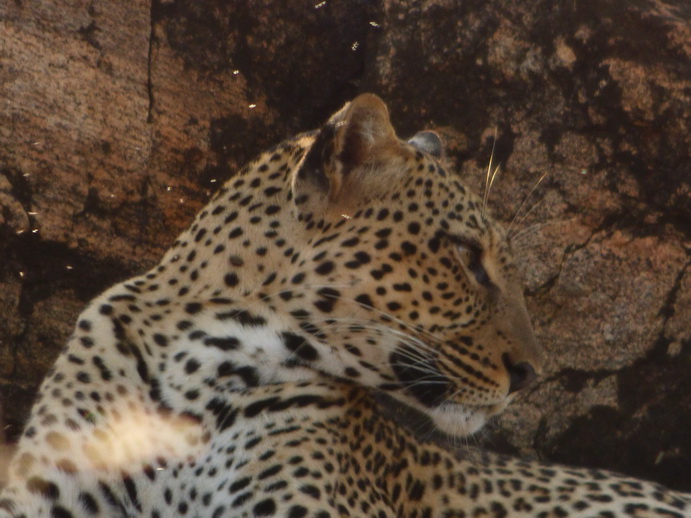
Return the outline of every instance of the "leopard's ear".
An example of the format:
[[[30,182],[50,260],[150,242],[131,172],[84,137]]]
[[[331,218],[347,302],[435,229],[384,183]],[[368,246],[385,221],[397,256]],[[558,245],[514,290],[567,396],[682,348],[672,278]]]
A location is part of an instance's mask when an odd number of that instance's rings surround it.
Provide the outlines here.
[[[429,154],[438,159],[444,159],[444,146],[440,136],[436,132],[427,130],[418,133],[408,140],[408,143],[420,150]]]
[[[295,177],[294,186],[297,201],[315,197],[321,198],[323,203],[340,205],[347,204],[349,199],[359,196],[363,193],[375,194],[391,180],[386,176],[393,173],[392,162],[402,158],[403,147],[390,123],[388,111],[385,104],[378,96],[371,94],[361,94],[333,116],[325,126],[321,129]]]

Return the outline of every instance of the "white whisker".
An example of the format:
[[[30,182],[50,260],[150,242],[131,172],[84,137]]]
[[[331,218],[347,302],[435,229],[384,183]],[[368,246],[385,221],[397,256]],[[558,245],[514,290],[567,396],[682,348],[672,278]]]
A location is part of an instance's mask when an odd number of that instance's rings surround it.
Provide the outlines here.
[[[528,200],[541,183],[546,176],[547,176],[548,172],[545,172],[537,181],[524,199],[514,215],[506,231],[506,235],[511,237],[511,230],[518,216]],[[532,207],[526,214],[526,216],[532,211]],[[525,219],[522,217],[521,222]]]

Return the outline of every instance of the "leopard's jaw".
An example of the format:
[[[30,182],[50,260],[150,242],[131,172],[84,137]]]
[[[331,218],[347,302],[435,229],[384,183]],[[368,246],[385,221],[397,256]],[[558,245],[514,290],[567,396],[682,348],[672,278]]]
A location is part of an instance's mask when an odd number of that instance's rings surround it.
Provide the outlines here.
[[[483,405],[473,406],[448,403],[444,404],[430,412],[430,418],[438,430],[450,436],[462,437],[472,435],[483,427],[490,418],[500,413],[509,404],[510,398],[507,398],[505,401],[491,405]]]

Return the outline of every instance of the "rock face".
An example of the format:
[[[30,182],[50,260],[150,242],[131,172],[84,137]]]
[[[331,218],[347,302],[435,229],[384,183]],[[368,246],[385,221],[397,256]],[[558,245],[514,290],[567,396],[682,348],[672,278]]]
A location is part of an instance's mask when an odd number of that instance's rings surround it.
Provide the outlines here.
[[[488,163],[502,166],[490,194],[490,206],[510,224],[526,272],[529,309],[549,359],[541,379],[478,439],[484,447],[566,463],[611,468],[691,491],[689,424],[691,420],[691,113],[691,8],[652,0],[598,2],[424,1],[354,0],[350,2],[179,0],[75,2],[9,0],[0,5],[0,423],[8,441],[16,440],[38,384],[62,346],[84,304],[106,287],[154,264],[215,188],[255,153],[293,133],[317,126],[358,91],[374,91],[386,99],[401,137],[425,128],[437,130],[446,140],[448,157],[468,182],[481,192]]]

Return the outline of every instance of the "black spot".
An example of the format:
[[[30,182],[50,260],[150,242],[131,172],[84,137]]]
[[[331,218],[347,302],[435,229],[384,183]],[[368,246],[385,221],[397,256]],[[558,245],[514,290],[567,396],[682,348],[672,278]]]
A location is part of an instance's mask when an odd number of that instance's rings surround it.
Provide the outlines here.
[[[356,378],[354,377],[359,377],[360,375],[359,371],[352,367],[347,367],[345,370],[345,374],[346,376]]]
[[[275,272],[273,272],[263,281],[262,286],[267,286],[271,284],[276,278],[277,277],[277,273]]]
[[[227,286],[232,287],[236,287],[239,283],[239,278],[237,274],[233,272],[229,272],[231,273],[227,273],[224,277],[224,282]]]
[[[26,484],[28,490],[32,493],[36,493],[40,494],[44,497],[52,500],[57,499],[60,495],[60,491],[57,485],[42,478],[33,476],[29,479]]]
[[[276,504],[273,500],[273,498],[268,498],[265,500],[263,500],[254,506],[253,513],[254,511],[254,516],[273,516],[276,511]]]
[[[273,405],[279,401],[280,401],[280,397],[272,397],[262,400],[256,401],[246,406],[244,410],[244,415],[249,418],[254,417],[264,411],[269,409]]]
[[[334,300],[323,299],[319,299],[313,303],[315,307],[324,313],[328,313],[332,312],[335,302]]]
[[[277,464],[263,471],[257,476],[258,480],[262,480],[270,477],[280,472],[283,468],[282,464]]]
[[[90,321],[86,320],[80,320],[78,324],[79,329],[83,330],[84,331],[91,331],[92,327],[92,325]]]
[[[306,361],[316,361],[319,357],[318,351],[303,338],[298,335],[288,332],[282,333],[282,338],[286,348],[295,354],[300,358]]]
[[[187,303],[185,306],[185,310],[188,314],[193,315],[199,313],[202,309],[202,304],[194,302],[190,302],[192,303]]]
[[[199,369],[200,365],[200,363],[195,359],[189,359],[186,363],[185,367],[185,371],[187,374],[191,374],[195,372]]]
[[[296,396],[283,399],[279,399],[271,404],[268,411],[275,412],[279,412],[292,407],[303,408],[312,405],[319,409],[323,409],[335,406],[342,405],[344,400],[340,399],[334,400],[330,399],[326,399],[316,395],[304,395],[300,396]]]
[[[251,477],[244,477],[234,482],[230,485],[228,490],[231,494],[239,491],[247,487],[251,482]]]
[[[286,302],[291,300],[293,297],[293,292],[291,291],[286,290],[279,293],[279,297]]]
[[[281,207],[277,205],[269,205],[265,210],[265,214],[268,215],[272,215],[277,213],[281,211]]]
[[[244,266],[244,262],[243,258],[237,255],[230,255],[229,260],[230,264],[236,267]]]
[[[216,314],[216,318],[220,320],[226,320],[231,319],[236,321],[242,325],[250,327],[266,325],[266,321],[263,317],[254,315],[245,310],[241,310],[239,311],[235,311]]]
[[[313,485],[304,485],[299,488],[299,489],[302,493],[306,494],[318,500],[320,498],[321,494],[319,488]]]
[[[132,478],[128,474],[124,474],[122,479],[126,489],[130,501],[139,512],[142,512],[142,507],[140,501],[139,503],[137,488],[135,483]]]
[[[150,481],[156,480],[156,471],[152,465],[151,464],[147,464],[143,469],[146,476]]]
[[[268,197],[276,194],[280,192],[282,188],[278,187],[269,187],[264,190],[264,194]]]
[[[104,304],[100,306],[99,310],[100,314],[108,316],[113,314],[113,307],[108,304]]]
[[[358,262],[362,264],[366,264],[370,262],[372,260],[371,259],[370,255],[363,251],[361,251],[354,254],[354,255]]]
[[[227,337],[210,337],[204,339],[204,345],[216,347],[224,351],[235,350],[240,346],[240,340],[232,335]]]
[[[200,393],[199,390],[195,389],[190,389],[192,390],[189,390],[184,393],[184,397],[188,400],[193,401],[199,398]]]
[[[178,330],[183,331],[185,331],[189,329],[193,326],[192,322],[187,320],[183,320],[178,322],[176,326]]]
[[[112,373],[106,366],[103,361],[99,356],[95,356],[92,360],[92,362],[99,370],[101,377],[104,381],[109,381],[112,377]]]
[[[70,361],[70,362],[78,365],[82,365],[84,364],[84,360],[72,354],[69,354],[68,357],[68,361]]]
[[[257,436],[245,442],[244,448],[245,450],[249,450],[256,446],[258,444],[263,440],[261,436]]]
[[[90,514],[98,514],[99,508],[95,498],[88,492],[82,492],[79,494],[78,501],[79,503],[84,510]]]
[[[282,490],[288,487],[288,483],[284,480],[280,480],[278,481],[270,484],[266,486],[265,491],[269,493],[269,492],[273,492]]]
[[[318,266],[315,270],[316,273],[320,275],[326,275],[330,273],[334,270],[335,266],[333,262],[331,261],[326,261]]]
[[[396,311],[401,309],[401,304],[397,302],[394,301],[392,302],[387,303],[387,308],[391,311]]]
[[[419,480],[415,480],[412,485],[408,492],[408,496],[411,501],[420,501],[424,495],[425,489],[425,484]],[[498,516],[497,514],[492,516]]]
[[[206,233],[206,229],[203,228],[199,230],[194,239],[194,241],[198,243],[199,242],[201,241]]]
[[[154,342],[158,345],[162,347],[166,347],[168,344],[168,338],[160,333],[157,333],[153,335]]]
[[[417,247],[413,244],[407,241],[404,241],[401,245],[401,247],[406,256],[407,255],[412,255],[416,253],[417,251]]]
[[[360,241],[358,237],[354,237],[341,242],[341,246],[345,247],[349,247],[356,246]]]
[[[205,331],[200,330],[196,330],[191,332],[188,336],[189,340],[197,340],[205,337],[206,335]]]
[[[99,482],[98,486],[100,491],[108,504],[113,505],[111,506],[120,508],[121,504],[120,502],[111,489],[107,484],[103,482]]]
[[[303,518],[307,516],[308,510],[304,506],[298,505],[293,505],[289,510],[288,514],[288,518]]]
[[[250,366],[245,366],[237,368],[231,362],[227,361],[220,364],[217,369],[217,373],[219,377],[224,377],[234,375],[239,376],[245,385],[249,387],[254,387],[259,385],[259,377],[256,369]]]
[[[242,227],[237,227],[231,231],[228,235],[229,240],[230,239],[234,239],[238,237],[243,234],[244,231],[243,231]]]
[[[291,279],[291,283],[296,285],[301,283],[304,279],[305,277],[305,273],[301,272],[297,274]]]
[[[435,235],[435,237],[429,240],[428,243],[428,247],[432,253],[437,253],[439,249],[441,244],[441,240],[437,237]]]
[[[375,269],[370,271],[370,275],[376,280],[380,280],[384,276],[384,272]]]
[[[355,301],[361,305],[364,306],[369,309],[370,308],[374,307],[373,301],[371,299],[368,294],[361,294],[361,295],[356,296]]]
[[[315,301],[314,305],[323,312],[328,313],[332,311],[334,306],[336,302],[340,296],[340,292],[332,288],[321,288],[317,293],[322,299]]]
[[[61,506],[55,506],[51,508],[51,518],[73,518],[73,514]]]
[[[141,352],[137,346],[131,343],[129,345],[129,351],[135,356],[136,360],[136,365],[137,371],[140,377],[143,381],[147,383],[150,381],[148,367],[142,356]]]

